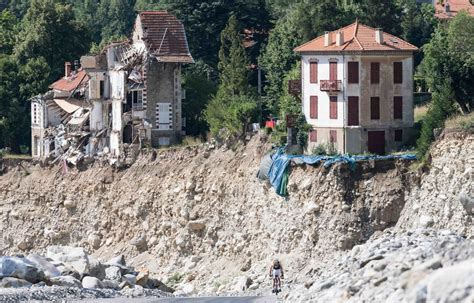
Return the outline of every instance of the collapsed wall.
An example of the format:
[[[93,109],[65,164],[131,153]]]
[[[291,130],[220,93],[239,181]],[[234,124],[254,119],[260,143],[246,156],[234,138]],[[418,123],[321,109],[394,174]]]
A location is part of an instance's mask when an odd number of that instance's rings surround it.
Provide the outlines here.
[[[247,276],[254,284],[263,282],[269,260],[278,255],[287,265],[289,275],[312,269],[308,264],[330,259],[341,251],[364,242],[374,233],[396,225],[400,217],[409,216],[404,211],[405,204],[413,205],[406,197],[414,197],[412,188],[417,188],[407,167],[411,164],[402,160],[359,163],[354,171],[344,164],[338,164],[329,169],[321,167],[301,166],[292,167],[289,185],[289,198],[285,199],[276,195],[268,184],[257,182],[256,173],[260,159],[271,147],[263,138],[256,136],[245,146],[215,149],[208,145],[145,153],[128,169],[118,170],[98,165],[83,171],[70,171],[66,174],[57,167],[45,168],[29,166],[30,175],[19,169],[14,169],[0,177],[0,218],[2,234],[0,240],[0,254],[11,254],[45,250],[46,246],[63,244],[82,246],[97,256],[106,258],[122,253],[137,267],[144,266],[164,279],[171,277],[176,282],[194,284],[199,292],[215,292],[242,289],[234,277]]]

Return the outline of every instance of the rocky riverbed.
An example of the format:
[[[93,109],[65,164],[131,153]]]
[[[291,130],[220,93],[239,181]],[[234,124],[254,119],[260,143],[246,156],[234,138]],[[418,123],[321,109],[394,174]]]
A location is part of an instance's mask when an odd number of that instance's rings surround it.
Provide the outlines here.
[[[136,271],[133,267],[127,266],[123,254],[103,262],[87,254],[82,247],[52,246],[47,248],[45,255],[33,254],[26,256],[0,256],[0,302],[15,302],[33,300],[50,300],[69,299],[129,297],[169,297],[174,290],[157,279],[152,278],[147,271]]]

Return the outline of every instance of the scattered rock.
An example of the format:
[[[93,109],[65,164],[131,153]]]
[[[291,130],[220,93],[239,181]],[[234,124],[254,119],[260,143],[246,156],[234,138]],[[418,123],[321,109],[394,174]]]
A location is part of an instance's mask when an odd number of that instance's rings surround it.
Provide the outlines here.
[[[148,249],[147,244],[146,237],[145,235],[141,235],[131,240],[130,244],[134,246],[141,252],[145,251]]]
[[[459,196],[459,200],[461,204],[466,211],[469,215],[474,215],[474,198],[468,195],[466,191],[464,190],[460,192]]]
[[[27,287],[31,287],[32,285],[33,284],[25,280],[11,277],[5,277],[0,280],[0,288],[14,288]]]
[[[72,209],[77,207],[77,203],[76,200],[70,199],[66,199],[63,203],[64,207],[68,209]]]
[[[61,272],[57,269],[55,265],[42,256],[41,256],[37,254],[31,254],[27,256],[28,260],[35,265],[38,269],[42,270],[45,275],[46,278],[51,278],[61,276]]]
[[[80,247],[60,246],[50,246],[47,248],[46,257],[54,260],[66,263],[72,266],[79,274],[82,277],[87,274],[89,274],[89,261],[88,256],[84,249]]]
[[[50,283],[53,285],[61,286],[66,287],[76,287],[81,288],[83,287],[80,281],[77,279],[71,276],[56,276],[58,277],[53,277],[49,279]]]
[[[32,283],[36,283],[44,280],[45,274],[40,270],[31,262],[28,259],[15,257],[0,257],[0,277],[10,277],[28,281]]]
[[[105,276],[107,280],[117,281],[121,281],[122,279],[122,271],[120,267],[116,266],[110,266],[105,269]]]
[[[83,278],[82,283],[83,288],[99,289],[104,287],[103,286],[102,282],[98,279],[94,277],[87,276]]]
[[[206,227],[205,220],[202,219],[200,220],[189,221],[188,224],[188,229],[192,231],[197,232],[204,230]]]

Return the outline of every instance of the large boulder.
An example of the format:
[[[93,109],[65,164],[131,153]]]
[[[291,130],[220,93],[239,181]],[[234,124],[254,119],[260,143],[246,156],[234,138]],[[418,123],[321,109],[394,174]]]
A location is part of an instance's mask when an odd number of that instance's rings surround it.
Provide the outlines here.
[[[82,281],[82,285],[84,288],[88,288],[93,289],[103,288],[104,285],[103,284],[100,280],[94,277],[93,277],[88,276],[84,277]]]
[[[35,266],[35,265],[25,258],[13,257],[0,257],[0,278],[11,277],[20,279],[25,280],[32,283],[37,283],[44,280],[45,276],[43,272]]]
[[[157,279],[151,278],[149,278],[146,284],[146,287],[152,289],[157,289],[161,291],[171,293],[175,292],[176,291],[172,288],[164,284],[164,283]]]
[[[107,280],[116,281],[121,281],[122,279],[122,271],[120,267],[116,266],[110,266],[105,269],[105,277]]]
[[[73,267],[70,265],[63,262],[52,260],[51,263],[57,268],[60,273],[61,276],[72,276],[77,279],[79,279],[82,277],[81,276],[77,270]]]
[[[27,258],[30,262],[34,264],[36,267],[44,272],[46,278],[51,278],[61,276],[61,272],[56,268],[56,266],[47,259],[44,257],[37,254],[30,254]]]
[[[54,260],[63,262],[68,264],[72,266],[79,274],[82,278],[85,275],[89,274],[90,269],[90,265],[89,258],[87,254],[84,249],[79,247],[59,246],[49,246],[47,250],[46,256]]]
[[[49,279],[50,283],[53,285],[61,286],[66,287],[73,287],[82,288],[82,286],[81,281],[71,276],[57,276],[59,277],[54,277]]]
[[[459,195],[459,199],[461,204],[466,211],[469,215],[474,215],[474,197],[471,197],[464,189]]]
[[[449,267],[438,270],[427,278],[427,293],[426,302],[461,302],[471,295],[474,291],[474,258]]]
[[[6,277],[0,280],[0,288],[14,288],[27,287],[31,287],[32,285],[33,284],[23,279],[19,279],[11,277]]]
[[[106,278],[105,267],[101,262],[94,257],[93,256],[89,256],[89,275],[98,278],[99,280],[103,280]]]

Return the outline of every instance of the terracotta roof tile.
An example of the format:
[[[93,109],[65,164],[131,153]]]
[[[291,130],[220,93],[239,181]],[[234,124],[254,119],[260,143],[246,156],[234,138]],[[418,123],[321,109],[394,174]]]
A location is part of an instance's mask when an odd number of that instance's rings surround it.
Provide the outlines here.
[[[376,29],[362,24],[357,21],[356,22],[340,29],[329,33],[332,43],[328,46],[324,46],[324,35],[318,37],[306,43],[295,48],[295,52],[306,52],[319,51],[326,52],[349,51],[418,51],[417,47],[407,42],[402,39],[387,33],[383,32],[383,44],[376,43],[375,36]],[[341,46],[336,45],[336,34],[342,31],[344,40]]]
[[[449,19],[454,17],[458,13],[463,10],[465,10],[469,15],[474,16],[474,5],[471,4],[469,0],[456,0],[442,1],[442,3],[440,3],[436,0],[435,3],[435,17],[436,17],[440,19]],[[446,6],[445,8],[446,3],[449,3],[450,11],[451,12],[446,13]]]
[[[52,89],[63,91],[70,92],[74,91],[80,84],[85,83],[89,80],[89,77],[84,70],[80,70],[77,74],[69,76],[70,77],[64,77],[55,82],[49,86]]]
[[[188,48],[188,45],[183,24],[173,15],[165,11],[143,11],[139,13],[144,33],[146,28],[146,38],[144,38],[149,48],[153,54],[158,57],[162,57],[175,58],[176,62],[183,62],[187,63],[194,62]]]

